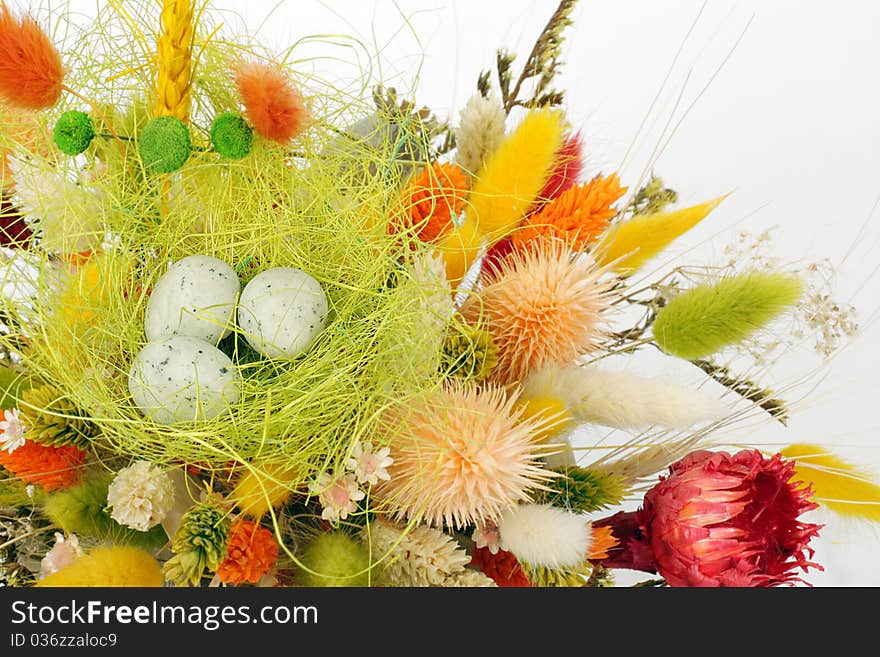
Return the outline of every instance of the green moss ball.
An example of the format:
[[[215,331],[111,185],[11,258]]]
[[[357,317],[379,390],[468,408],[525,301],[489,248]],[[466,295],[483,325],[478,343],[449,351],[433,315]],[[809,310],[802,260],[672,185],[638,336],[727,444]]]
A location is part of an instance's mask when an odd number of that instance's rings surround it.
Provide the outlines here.
[[[214,150],[223,156],[232,159],[240,159],[244,157],[250,152],[253,138],[253,130],[239,114],[232,112],[221,113],[216,117],[211,127],[210,136]]]
[[[175,117],[163,116],[152,120],[142,129],[139,139],[139,153],[144,164],[148,169],[162,173],[170,173],[180,168],[190,156],[192,147],[189,132],[185,124]]]
[[[94,124],[89,116],[83,112],[76,110],[68,110],[61,115],[55,125],[53,134],[55,142],[61,151],[69,155],[77,155],[86,150],[95,136]]]
[[[335,531],[321,534],[297,557],[307,569],[298,568],[298,580],[304,587],[368,587],[369,579],[368,574],[369,556],[365,547],[359,542],[343,532]]]

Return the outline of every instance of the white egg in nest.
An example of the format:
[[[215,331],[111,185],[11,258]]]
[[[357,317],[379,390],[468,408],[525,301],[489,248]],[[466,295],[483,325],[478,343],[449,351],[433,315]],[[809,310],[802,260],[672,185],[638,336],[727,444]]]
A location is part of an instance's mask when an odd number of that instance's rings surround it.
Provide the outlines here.
[[[145,331],[148,342],[173,335],[183,335],[201,339],[214,344],[231,332],[236,300],[240,290],[240,282],[236,273],[229,264],[217,258],[200,253],[179,259],[156,282],[147,303],[145,319]]]
[[[240,296],[238,306],[238,325],[243,335],[251,346],[265,356],[274,359],[293,359],[307,351],[312,345],[326,324],[328,315],[328,300],[322,287],[313,277],[300,269],[288,267],[277,267],[257,274],[245,287]]]
[[[172,336],[146,344],[135,358],[129,373],[129,389],[135,404],[144,415],[161,424],[207,420],[229,410],[240,398],[240,376],[235,366],[228,356],[206,341],[188,336]]]

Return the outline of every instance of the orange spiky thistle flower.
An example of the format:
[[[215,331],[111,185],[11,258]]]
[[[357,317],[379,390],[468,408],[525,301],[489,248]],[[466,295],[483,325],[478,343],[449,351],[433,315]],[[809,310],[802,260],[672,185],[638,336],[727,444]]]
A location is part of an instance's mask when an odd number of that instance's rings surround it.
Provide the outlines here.
[[[409,182],[402,196],[403,208],[401,214],[389,225],[392,232],[414,229],[417,236],[423,242],[433,242],[447,233],[453,224],[453,218],[462,211],[468,192],[468,178],[462,169],[454,164],[435,162],[430,166],[425,167]]]
[[[612,282],[604,277],[607,269],[596,266],[589,254],[576,254],[568,247],[556,241],[541,241],[520,251],[513,252],[495,268],[487,270],[484,287],[464,303],[461,312],[467,322],[485,327],[498,349],[498,362],[491,376],[498,383],[508,384],[522,381],[531,373],[551,363],[570,363],[579,356],[594,351],[606,333],[604,313],[610,303]]]
[[[460,528],[474,523],[494,520],[506,509],[518,502],[531,500],[529,489],[543,488],[543,482],[556,475],[540,466],[538,459],[549,451],[534,439],[540,423],[521,418],[515,394],[509,394],[500,387],[488,385],[480,389],[453,384],[422,400],[404,405],[385,415],[384,429],[392,438],[390,445],[393,464],[387,468],[391,479],[379,483],[374,495],[389,506],[396,518],[423,521],[432,525],[446,524]]]
[[[54,106],[59,100],[63,87],[64,70],[59,53],[37,21],[32,16],[24,16],[17,20],[4,1],[0,6],[0,95],[10,105],[21,109],[40,110]]]
[[[308,114],[302,95],[278,68],[255,62],[242,62],[237,65],[235,72],[235,82],[245,107],[247,118],[257,133],[268,139],[285,144],[302,132],[305,126]]]
[[[617,174],[606,176],[598,175],[588,182],[571,187],[556,198],[548,203],[538,212],[528,217],[512,235],[514,246],[519,247],[536,239],[547,238],[556,238],[565,241],[576,251],[583,250],[603,233],[617,212],[612,206],[628,189],[620,186],[620,180]]]

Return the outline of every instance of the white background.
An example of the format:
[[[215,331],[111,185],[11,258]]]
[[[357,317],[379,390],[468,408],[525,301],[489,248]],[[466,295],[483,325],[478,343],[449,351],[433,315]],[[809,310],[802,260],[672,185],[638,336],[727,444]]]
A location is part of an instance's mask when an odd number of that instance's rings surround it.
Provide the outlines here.
[[[769,427],[741,437],[741,442],[764,445],[811,442],[833,447],[840,455],[880,472],[877,369],[880,335],[873,320],[880,303],[878,229],[880,210],[873,209],[880,195],[880,40],[875,36],[880,14],[877,3],[860,0],[583,0],[574,11],[575,24],[567,30],[559,86],[566,90],[568,116],[585,136],[591,172],[620,170],[624,183],[634,186],[652,167],[680,192],[682,204],[699,202],[734,190],[734,194],[680,244],[692,263],[721,261],[723,248],[741,228],[755,233],[774,228],[774,250],[788,260],[808,263],[828,256],[837,267],[836,295],[860,309],[861,337],[833,360],[817,390],[797,405],[787,430]],[[484,0],[314,1],[214,0],[213,7],[232,12],[224,18],[233,28],[257,32],[270,52],[279,53],[311,34],[351,35],[361,40],[363,49],[302,44],[293,50],[293,59],[321,53],[324,59],[303,64],[328,77],[354,78],[373,52],[381,51],[379,75],[389,86],[414,93],[417,103],[454,118],[474,89],[479,72],[493,65],[495,48],[504,47],[521,54],[515,72],[556,5],[556,1]],[[880,586],[880,528],[822,513],[815,516],[827,525],[815,546],[826,571],[808,578],[818,586]],[[93,1],[71,3],[89,14]],[[667,144],[663,132],[667,125],[677,126]],[[800,362],[785,364],[796,376]]]

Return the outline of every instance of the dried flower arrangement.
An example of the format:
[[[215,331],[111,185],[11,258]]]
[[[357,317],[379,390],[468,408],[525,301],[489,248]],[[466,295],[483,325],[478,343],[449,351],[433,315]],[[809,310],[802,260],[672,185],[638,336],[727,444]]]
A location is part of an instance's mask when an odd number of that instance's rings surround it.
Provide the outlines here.
[[[852,309],[830,300],[820,270],[804,271],[771,260],[744,235],[727,267],[645,273],[647,263],[711,214],[725,197],[677,209],[678,195],[657,176],[631,190],[615,171],[585,177],[584,139],[567,116],[555,79],[575,0],[561,1],[524,62],[502,49],[457,118],[444,121],[382,87],[369,99],[351,99],[271,58],[250,43],[224,40],[205,2],[112,2],[73,48],[61,54],[37,19],[0,7],[0,181],[3,185],[2,238],[10,287],[2,298],[2,420],[0,424],[0,575],[7,586],[609,586],[617,568],[651,573],[648,583],[675,586],[768,586],[803,583],[814,568],[810,543],[822,528],[802,516],[820,504],[845,515],[880,521],[880,487],[822,446],[793,444],[778,452],[717,450],[716,431],[756,415],[784,424],[791,411],[781,396],[721,358],[724,353],[766,355],[765,329],[784,318],[801,318],[775,349],[815,332],[826,356],[857,329]],[[648,348],[692,365],[715,385],[701,389],[613,369],[608,363]],[[584,458],[572,448],[571,432],[586,425],[612,428],[630,437],[615,448],[597,442]]]

